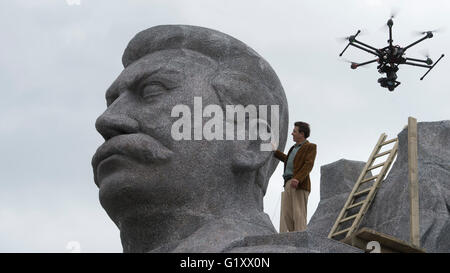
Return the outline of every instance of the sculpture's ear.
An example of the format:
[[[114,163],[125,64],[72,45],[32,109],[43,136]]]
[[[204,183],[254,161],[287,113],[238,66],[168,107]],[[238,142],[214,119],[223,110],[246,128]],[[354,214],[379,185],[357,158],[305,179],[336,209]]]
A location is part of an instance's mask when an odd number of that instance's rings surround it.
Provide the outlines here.
[[[258,119],[249,122],[249,127],[247,133],[248,139],[242,140],[235,140],[233,144],[233,153],[232,168],[234,172],[239,172],[254,171],[259,169],[273,157],[273,150],[278,144],[278,125],[275,125],[273,133],[272,130],[265,120]]]

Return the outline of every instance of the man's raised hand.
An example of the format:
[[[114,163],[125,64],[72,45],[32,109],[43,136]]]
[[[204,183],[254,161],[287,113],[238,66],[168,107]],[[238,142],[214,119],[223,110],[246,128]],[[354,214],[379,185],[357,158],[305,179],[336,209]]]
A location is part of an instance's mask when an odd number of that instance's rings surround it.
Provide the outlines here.
[[[272,141],[271,143],[272,147],[272,151],[276,151],[277,149],[278,144],[277,143]]]

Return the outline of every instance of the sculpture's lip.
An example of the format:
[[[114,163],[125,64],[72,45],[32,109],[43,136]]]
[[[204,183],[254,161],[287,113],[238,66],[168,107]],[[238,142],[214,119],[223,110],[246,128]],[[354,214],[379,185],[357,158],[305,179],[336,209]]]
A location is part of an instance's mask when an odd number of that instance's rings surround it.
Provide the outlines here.
[[[122,151],[117,147],[118,145],[114,143],[119,141],[118,136],[116,136],[104,142],[97,150],[94,155],[92,159],[92,166],[95,172],[100,163],[104,160],[111,156],[115,154],[120,154]]]
[[[101,162],[113,155],[120,155],[127,156],[141,162],[162,161],[170,158],[173,153],[153,137],[140,133],[134,133],[132,134],[126,134],[115,136],[107,140],[99,147],[93,156],[91,164],[94,172],[94,180],[98,187],[99,186],[99,182],[97,178],[97,169]]]
[[[114,152],[110,153],[108,153],[103,156],[99,160],[97,164],[96,162],[96,166],[95,169],[97,169],[101,164],[101,163],[115,155],[122,155],[123,157],[123,154]]]

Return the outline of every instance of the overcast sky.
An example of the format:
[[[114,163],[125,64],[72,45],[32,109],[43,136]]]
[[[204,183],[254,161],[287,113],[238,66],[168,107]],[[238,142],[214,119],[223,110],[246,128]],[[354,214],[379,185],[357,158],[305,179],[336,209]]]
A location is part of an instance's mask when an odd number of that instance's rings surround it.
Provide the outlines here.
[[[392,93],[377,84],[378,74],[375,63],[366,69],[351,70],[348,63],[340,61],[338,55],[347,44],[337,42],[336,38],[353,34],[359,29],[366,30],[361,40],[380,48],[386,46],[387,29],[382,29],[393,9],[399,11],[394,21],[393,35],[394,43],[404,46],[420,38],[411,33],[449,26],[450,0],[412,1],[351,0],[329,1],[264,1],[206,0],[202,1],[144,0],[119,1],[81,0],[80,5],[68,5],[69,0],[2,0],[0,4],[0,80],[1,86],[0,109],[0,252],[67,252],[66,246],[71,241],[79,242],[82,252],[122,252],[118,230],[100,205],[90,163],[92,155],[103,140],[94,127],[95,120],[106,108],[104,93],[122,70],[121,56],[129,40],[139,31],[161,24],[189,24],[211,28],[228,34],[242,41],[254,49],[270,63],[280,78],[289,103],[289,125],[298,120],[310,122],[312,130],[310,140],[318,145],[318,153],[312,175],[312,189],[308,205],[308,221],[317,207],[320,197],[320,167],[343,158],[366,161],[380,134],[384,132],[393,137],[406,125],[408,116],[416,117],[419,122],[444,120],[450,118],[449,60],[446,56],[423,81],[418,80],[425,72],[426,68],[401,67],[398,80],[403,83]],[[282,188],[282,167],[281,163],[271,178],[264,202],[266,210],[278,230],[279,224],[280,196]],[[426,48],[434,61],[443,53],[449,54],[450,37],[448,29],[409,50],[408,56],[422,58]],[[373,56],[350,47],[343,57],[358,62],[371,60]],[[290,136],[285,151],[294,143]]]

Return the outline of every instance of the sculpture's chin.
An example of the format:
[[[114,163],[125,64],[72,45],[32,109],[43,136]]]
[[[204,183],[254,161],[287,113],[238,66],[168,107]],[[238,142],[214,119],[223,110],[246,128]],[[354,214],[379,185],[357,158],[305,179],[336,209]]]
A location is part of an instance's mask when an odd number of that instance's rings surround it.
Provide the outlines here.
[[[157,178],[144,171],[149,168],[125,156],[119,155],[113,155],[102,161],[97,168],[97,180],[99,187],[99,196],[101,204],[110,216],[122,214],[125,210],[132,209],[137,205],[154,199],[151,193],[158,183]]]
[[[118,172],[108,176],[100,181],[99,199],[102,206],[114,221],[115,217],[125,213],[128,210],[133,208],[144,200],[148,200],[149,198],[145,196],[145,190],[141,182],[126,177],[126,172]]]
[[[129,167],[123,168],[110,173],[99,181],[99,198],[102,206],[113,221],[117,224],[117,220],[133,216],[151,213],[155,211],[167,211],[182,208],[187,204],[192,203],[193,192],[186,189],[190,189],[178,183],[170,183],[170,178],[167,180],[154,169],[143,166],[137,166],[135,164],[133,168]]]

